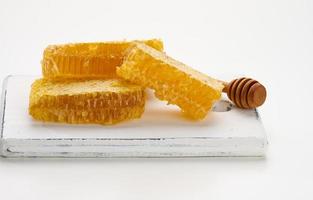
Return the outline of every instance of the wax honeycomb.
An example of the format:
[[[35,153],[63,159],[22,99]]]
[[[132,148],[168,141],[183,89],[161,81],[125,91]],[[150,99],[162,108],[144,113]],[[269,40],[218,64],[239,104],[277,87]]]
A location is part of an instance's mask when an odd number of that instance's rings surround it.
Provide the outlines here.
[[[79,43],[60,45],[50,45],[44,50],[42,62],[42,73],[45,78],[92,78],[116,78],[116,67],[121,65],[126,51],[135,41],[121,41],[119,42]],[[163,50],[163,44],[161,40],[155,39],[141,41],[158,50]]]
[[[58,122],[78,124],[94,123],[95,124],[114,124],[118,122],[132,119],[139,118],[144,111],[145,99],[144,89],[139,86],[133,85],[117,79],[99,80],[56,80],[40,79],[35,81],[32,85],[30,96],[29,111],[30,115],[35,119],[43,121]]]
[[[180,107],[185,114],[191,118],[196,119],[203,119],[211,108],[213,103],[221,97],[223,86],[220,82],[214,79],[191,68],[184,64],[169,57],[164,53],[156,50],[142,43],[136,43],[125,58],[123,64],[117,68],[117,74],[123,78],[141,86],[151,88],[155,90],[155,94],[159,99],[168,101],[171,104],[175,104]]]

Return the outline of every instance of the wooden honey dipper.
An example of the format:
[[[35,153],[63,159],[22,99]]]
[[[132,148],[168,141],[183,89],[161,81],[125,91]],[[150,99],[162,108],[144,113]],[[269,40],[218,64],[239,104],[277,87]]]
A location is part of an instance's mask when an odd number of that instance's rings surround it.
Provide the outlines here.
[[[257,81],[253,79],[242,77],[244,78],[235,79],[229,83],[222,81],[221,81],[224,86],[223,91],[225,94],[226,92],[228,97],[237,107],[247,109],[252,109],[260,106],[265,102],[266,96],[266,88],[261,84]]]

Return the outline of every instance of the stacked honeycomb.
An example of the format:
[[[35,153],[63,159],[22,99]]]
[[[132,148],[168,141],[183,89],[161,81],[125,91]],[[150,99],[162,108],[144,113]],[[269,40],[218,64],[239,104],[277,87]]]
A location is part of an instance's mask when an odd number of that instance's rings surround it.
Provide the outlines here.
[[[122,80],[111,79],[103,80],[63,80],[39,79],[33,83],[30,95],[29,112],[33,117],[35,119],[45,121],[71,123],[75,124],[80,123],[113,124],[122,121],[140,117],[144,110],[145,100],[145,94],[142,87],[130,84]]]
[[[188,116],[194,119],[203,119],[211,108],[213,103],[220,98],[223,87],[222,83],[206,75],[194,70],[186,65],[171,58],[162,52],[156,50],[142,43],[137,43],[129,52],[122,65],[117,68],[117,74],[123,78],[131,82],[142,86],[151,88],[155,90],[155,94],[159,99],[168,101],[168,103],[178,105],[182,110]]]
[[[120,42],[89,43],[80,43],[60,45],[49,45],[44,51],[42,63],[42,70],[44,78],[87,78],[85,77],[94,78],[112,78],[116,77],[116,67],[121,65],[127,49],[135,42],[133,41],[128,42],[126,41],[122,41]],[[155,39],[141,41],[144,43],[160,51],[164,50],[162,41]]]
[[[153,39],[141,41],[94,43],[81,43],[61,45],[52,45],[45,49],[42,62],[43,79],[37,80],[33,83],[30,96],[29,113],[35,119],[45,121],[71,123],[86,123],[111,124],[140,117],[144,111],[145,99],[144,87],[155,89],[155,95],[160,99],[179,106],[186,115],[194,119],[203,119],[211,108],[213,103],[220,98],[223,87],[222,83],[189,67],[184,64],[169,57],[163,51],[163,43],[159,40]]]

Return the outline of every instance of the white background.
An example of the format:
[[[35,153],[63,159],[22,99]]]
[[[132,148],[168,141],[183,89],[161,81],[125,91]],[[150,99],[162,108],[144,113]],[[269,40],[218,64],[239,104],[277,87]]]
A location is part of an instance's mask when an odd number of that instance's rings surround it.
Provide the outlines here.
[[[18,160],[0,159],[0,199],[131,199],[135,200],[174,199],[285,199],[313,199],[313,137],[312,124],[313,80],[312,76],[313,58],[313,0],[266,0],[176,1],[85,1],[0,1],[0,79],[9,74],[41,74],[40,61],[43,49],[49,44],[58,43],[150,38],[155,37],[164,39],[166,52],[173,57],[215,77],[235,77],[239,75],[245,75],[253,77],[264,83],[268,89],[268,98],[266,104],[259,109],[269,138],[269,147],[266,159],[240,158],[162,159],[84,159],[46,159],[38,160],[32,159]]]

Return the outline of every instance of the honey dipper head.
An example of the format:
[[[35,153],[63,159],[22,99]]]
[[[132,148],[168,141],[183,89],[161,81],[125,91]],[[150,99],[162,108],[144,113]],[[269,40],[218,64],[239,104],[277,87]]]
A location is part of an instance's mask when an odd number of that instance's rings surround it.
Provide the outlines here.
[[[248,109],[255,108],[262,105],[265,101],[266,97],[266,90],[264,86],[257,81],[250,78],[239,78],[241,79],[236,79],[229,83],[225,88],[225,93],[226,91],[229,98],[229,99],[233,101],[238,107]]]

